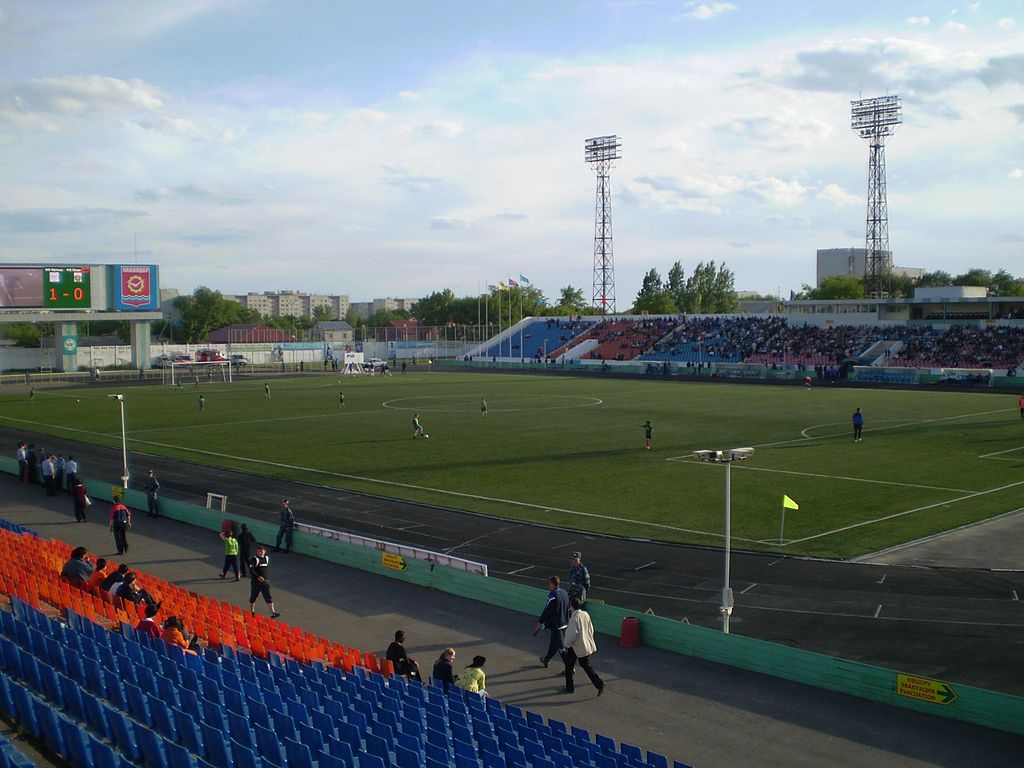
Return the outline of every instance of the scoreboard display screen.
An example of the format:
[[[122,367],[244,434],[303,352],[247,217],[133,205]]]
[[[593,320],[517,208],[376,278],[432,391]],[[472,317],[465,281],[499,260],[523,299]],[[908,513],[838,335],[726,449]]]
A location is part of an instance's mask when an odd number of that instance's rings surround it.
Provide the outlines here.
[[[68,266],[46,267],[12,266],[0,265],[0,308],[91,309],[91,284],[92,268],[87,266]]]
[[[88,309],[91,305],[91,298],[90,267],[46,267],[42,268],[43,286],[42,307],[47,308],[70,309]]]

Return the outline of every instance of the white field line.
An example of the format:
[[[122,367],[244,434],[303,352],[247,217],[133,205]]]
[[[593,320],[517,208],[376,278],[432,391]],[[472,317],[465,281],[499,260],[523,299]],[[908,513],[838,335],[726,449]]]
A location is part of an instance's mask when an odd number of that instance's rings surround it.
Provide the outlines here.
[[[1003,413],[1008,409],[995,410],[922,420],[865,429],[864,433],[892,430],[932,423]],[[754,445],[753,448],[766,448],[845,436],[850,435],[849,431],[844,431],[809,437],[804,436],[797,438]],[[665,459],[669,461],[693,460],[692,453]],[[805,432],[816,427],[812,426],[805,429]],[[830,426],[828,425],[815,425],[819,426]]]
[[[757,467],[744,464],[735,464],[734,468],[746,471],[755,471],[786,474],[836,480],[914,488],[961,493],[975,493],[972,489],[949,488],[926,485],[843,476],[831,475],[798,471]],[[714,466],[709,462],[695,462],[707,466]]]
[[[154,446],[242,462],[291,470],[298,470],[308,474],[315,474],[376,484],[496,503],[595,519],[611,521],[715,538],[724,538],[724,534],[685,528],[619,517],[579,511],[556,507],[430,487],[311,468],[182,446],[134,438],[129,438],[132,443]],[[95,436],[118,437],[112,433],[100,433],[78,428],[63,426],[59,429]],[[0,416],[0,420],[14,421],[37,426],[53,426],[46,423]],[[732,535],[732,540],[756,544],[756,540]]]
[[[978,458],[983,459],[997,459],[1003,454],[1015,452],[1024,450],[1024,446],[1022,446],[995,452],[979,455]],[[998,460],[1014,461],[1018,461],[1018,459],[1004,458]]]
[[[948,505],[1019,486],[1024,485],[1024,480],[983,491],[969,493],[963,496],[915,508],[901,512],[837,528],[802,538],[790,540],[778,546],[788,546],[792,544],[798,544],[854,529],[897,518],[922,511]]]

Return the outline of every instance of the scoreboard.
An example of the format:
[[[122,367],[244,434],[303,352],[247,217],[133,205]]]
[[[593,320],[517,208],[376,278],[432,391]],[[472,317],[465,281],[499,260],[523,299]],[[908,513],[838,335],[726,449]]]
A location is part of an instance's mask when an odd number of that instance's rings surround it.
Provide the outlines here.
[[[69,309],[88,309],[91,305],[91,269],[87,266],[78,267],[68,266],[42,268],[43,280],[43,289],[42,306],[46,308]]]
[[[159,289],[159,271],[157,265],[93,264],[51,264],[36,265],[0,263],[0,319],[9,317],[13,313],[7,310],[34,310],[76,312],[152,312],[160,310]]]

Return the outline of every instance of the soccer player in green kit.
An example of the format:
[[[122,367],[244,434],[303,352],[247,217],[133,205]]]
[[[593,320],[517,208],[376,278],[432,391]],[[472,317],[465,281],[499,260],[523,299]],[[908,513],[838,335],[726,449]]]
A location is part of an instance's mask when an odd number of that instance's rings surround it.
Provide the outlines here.
[[[645,432],[645,446],[646,450],[650,450],[651,448],[653,431],[653,427],[649,419],[642,426]]]

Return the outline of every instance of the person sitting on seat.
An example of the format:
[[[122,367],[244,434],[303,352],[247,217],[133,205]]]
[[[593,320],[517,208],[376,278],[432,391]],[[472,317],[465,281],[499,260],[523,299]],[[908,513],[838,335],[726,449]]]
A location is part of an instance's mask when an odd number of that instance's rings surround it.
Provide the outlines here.
[[[416,661],[408,657],[404,645],[405,635],[404,631],[400,630],[395,632],[395,639],[389,646],[386,652],[386,659],[392,662],[395,674],[407,677],[411,679],[420,679],[419,665]]]
[[[161,629],[155,620],[155,616],[159,609],[159,605],[150,604],[146,606],[144,618],[140,620],[136,627],[137,632],[156,638],[161,638]]]
[[[82,588],[94,571],[94,567],[92,563],[88,561],[87,555],[88,551],[86,547],[79,546],[72,551],[69,559],[62,568],[61,576],[69,581],[74,586]]]

